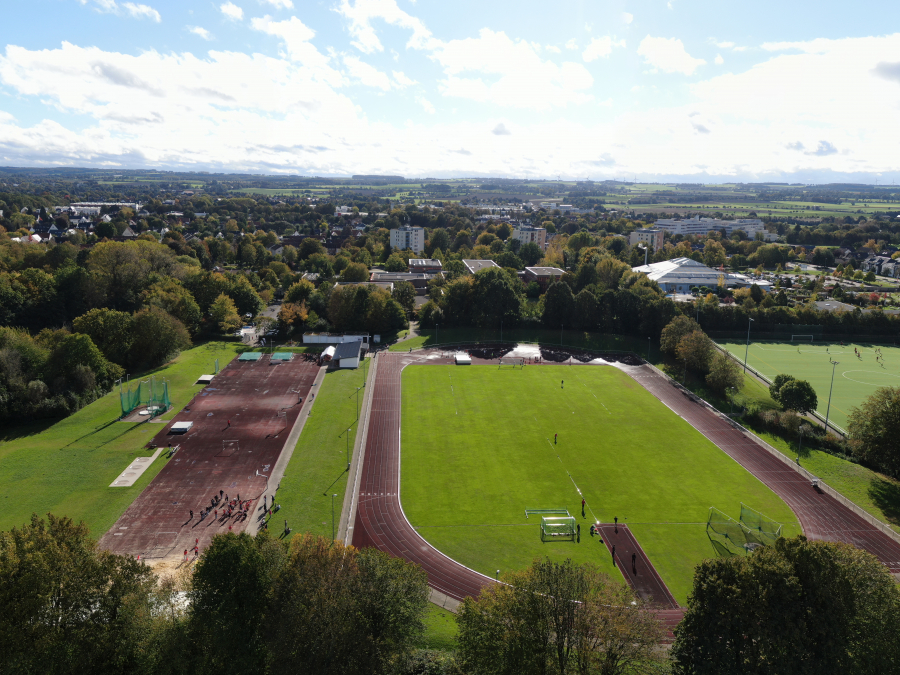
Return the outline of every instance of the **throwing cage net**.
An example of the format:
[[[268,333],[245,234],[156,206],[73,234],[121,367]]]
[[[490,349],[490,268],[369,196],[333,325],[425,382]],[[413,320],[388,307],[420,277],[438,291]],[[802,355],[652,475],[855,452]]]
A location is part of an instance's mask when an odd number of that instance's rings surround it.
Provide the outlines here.
[[[504,367],[523,368],[525,360],[524,357],[504,357],[500,358],[498,367],[502,368]]]
[[[746,554],[761,546],[770,545],[781,536],[782,525],[747,507],[742,504],[741,521],[736,521],[717,509],[711,506],[706,527],[707,534],[714,548],[719,556],[730,556]]]
[[[574,540],[576,535],[576,522],[574,517],[569,516],[567,517],[543,517],[541,524],[541,541]]]
[[[127,415],[140,406],[144,405],[153,417],[163,414],[171,407],[171,403],[168,392],[168,382],[156,382],[155,376],[147,380],[139,382],[136,386],[130,387],[126,390],[120,390],[120,401],[123,416]]]
[[[741,503],[741,509],[740,522],[760,539],[767,540],[767,543],[771,543],[782,536],[783,525],[771,519]]]

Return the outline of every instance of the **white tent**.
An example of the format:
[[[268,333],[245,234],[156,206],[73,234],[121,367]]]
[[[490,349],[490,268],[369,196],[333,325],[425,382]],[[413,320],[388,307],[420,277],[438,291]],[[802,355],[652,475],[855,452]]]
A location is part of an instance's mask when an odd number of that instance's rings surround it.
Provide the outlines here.
[[[472,361],[469,355],[463,352],[455,354],[455,361],[456,365],[471,365]]]

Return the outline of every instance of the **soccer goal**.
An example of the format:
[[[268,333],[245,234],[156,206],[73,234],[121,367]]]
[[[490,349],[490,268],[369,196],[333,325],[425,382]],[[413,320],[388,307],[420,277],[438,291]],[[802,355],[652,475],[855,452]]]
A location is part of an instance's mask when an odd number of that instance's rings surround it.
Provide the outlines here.
[[[541,539],[543,542],[557,540],[574,540],[576,535],[576,522],[574,517],[546,517],[542,517],[541,528]]]
[[[499,360],[498,368],[509,367],[516,367],[521,368],[524,366],[525,360],[523,357],[504,357]]]
[[[807,342],[812,343],[814,340],[814,335],[791,335],[791,342]]]
[[[566,508],[538,508],[534,509],[526,509],[525,512],[526,519],[528,519],[530,515],[538,514],[539,515],[549,515],[554,514],[559,515],[570,516],[570,514]]]

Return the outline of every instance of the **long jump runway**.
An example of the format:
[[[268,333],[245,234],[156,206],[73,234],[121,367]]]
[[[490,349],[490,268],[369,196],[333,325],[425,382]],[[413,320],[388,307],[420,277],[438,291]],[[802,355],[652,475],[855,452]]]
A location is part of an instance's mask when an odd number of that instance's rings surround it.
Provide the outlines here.
[[[213,536],[231,527],[241,532],[257,514],[255,502],[266,486],[266,478],[255,473],[270,474],[301,409],[300,397],[306,398],[318,372],[316,364],[298,358],[285,362],[271,362],[267,355],[258,361],[233,361],[155,436],[153,443],[160,447],[181,445],[178,451],[100,541],[100,547],[119,554],[139,555],[143,558],[162,558],[193,549],[198,539],[200,550],[208,546]],[[221,489],[228,497],[254,500],[247,519],[238,523],[220,518],[216,520],[212,513],[201,522],[200,512]],[[170,434],[171,425],[176,422],[193,421],[193,427],[184,435]]]

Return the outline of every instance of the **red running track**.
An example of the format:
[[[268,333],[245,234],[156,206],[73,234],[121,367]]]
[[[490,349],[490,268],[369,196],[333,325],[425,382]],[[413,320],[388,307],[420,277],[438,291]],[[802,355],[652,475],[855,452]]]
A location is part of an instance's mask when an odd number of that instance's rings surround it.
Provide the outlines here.
[[[468,596],[477,597],[483,587],[494,581],[454,561],[435,549],[414,530],[403,513],[399,497],[400,473],[401,372],[408,363],[423,362],[422,351],[414,353],[381,352],[378,356],[377,370],[372,395],[367,438],[358,497],[358,505],[352,543],[358,547],[372,546],[396,556],[418,564],[428,573],[429,586],[459,601]],[[448,359],[438,359],[427,362],[448,363]]]
[[[684,394],[665,377],[647,365],[638,367],[623,367],[634,379],[782,498],[798,517],[804,533],[809,539],[850,543],[877,556],[891,573],[900,573],[900,543],[875,527],[830,495],[814,488],[808,478],[773,455],[752,438],[733,426],[718,413]]]
[[[257,361],[233,361],[155,436],[153,443],[160,447],[181,444],[178,451],[166,464],[100,541],[100,547],[119,554],[139,555],[143,558],[161,558],[180,555],[184,549],[192,550],[197,539],[201,550],[206,548],[214,535],[231,527],[241,532],[256,514],[256,499],[265,487],[266,479],[255,474],[268,474],[277,461],[300,410],[298,396],[306,397],[319,370],[315,363],[296,358],[288,362],[271,364],[268,355]],[[232,519],[215,519],[213,514],[200,521],[200,511],[221,489],[232,498],[253,499],[247,519],[237,523]],[[175,421],[193,421],[193,427],[185,435],[171,435],[170,428]],[[189,516],[189,509],[194,511],[193,520]]]
[[[457,600],[470,596],[474,597],[493,580],[452,560],[432,547],[410,525],[403,512],[399,497],[400,470],[401,370],[410,363],[452,363],[450,359],[419,351],[414,354],[381,352],[373,389],[366,448],[361,476],[353,538],[355,547],[372,546],[423,566],[433,588]],[[851,543],[878,556],[892,572],[900,572],[900,545],[829,495],[816,491],[805,477],[771,455],[755,441],[733,427],[715,412],[687,398],[665,378],[646,366],[636,367],[620,366],[639,383],[767,485],[792,508],[809,538]],[[666,598],[656,612],[671,629],[683,615],[683,608],[673,608],[671,594],[666,591]],[[659,591],[642,594],[640,586],[634,586],[640,597],[661,598]]]

